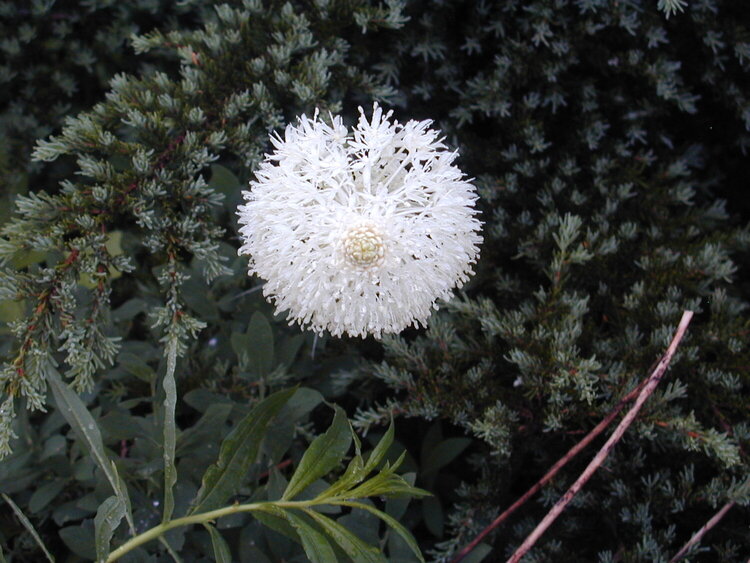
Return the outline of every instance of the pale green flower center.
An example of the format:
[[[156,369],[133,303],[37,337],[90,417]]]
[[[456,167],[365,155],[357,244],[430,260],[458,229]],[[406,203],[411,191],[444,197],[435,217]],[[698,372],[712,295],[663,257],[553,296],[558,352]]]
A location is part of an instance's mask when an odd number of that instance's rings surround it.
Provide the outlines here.
[[[343,243],[343,249],[345,260],[351,265],[357,268],[365,269],[381,263],[384,257],[385,249],[382,236],[373,225],[364,225],[353,228],[346,233]]]

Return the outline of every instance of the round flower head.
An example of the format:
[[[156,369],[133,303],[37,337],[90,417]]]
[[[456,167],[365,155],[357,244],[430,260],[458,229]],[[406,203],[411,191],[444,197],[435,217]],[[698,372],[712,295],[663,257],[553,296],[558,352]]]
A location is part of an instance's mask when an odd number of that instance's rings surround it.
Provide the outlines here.
[[[360,336],[396,333],[411,325],[425,325],[438,299],[450,300],[453,289],[467,281],[478,253],[480,223],[475,217],[476,191],[453,163],[458,153],[448,151],[429,121],[397,123],[375,103],[369,122],[361,107],[358,124],[350,133],[339,118],[331,116],[331,125],[302,115],[296,125],[287,125],[283,138],[272,135],[273,153],[265,157],[239,211],[243,244],[238,252],[251,256],[249,272],[266,280],[263,289],[265,297],[276,304],[277,312],[287,311],[291,321],[316,331]]]

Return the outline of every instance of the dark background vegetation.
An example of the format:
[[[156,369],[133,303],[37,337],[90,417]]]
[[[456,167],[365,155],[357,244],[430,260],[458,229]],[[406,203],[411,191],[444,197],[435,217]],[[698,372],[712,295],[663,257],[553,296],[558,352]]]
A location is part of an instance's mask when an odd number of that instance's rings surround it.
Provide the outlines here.
[[[393,413],[399,446],[408,451],[404,468],[433,498],[388,506],[433,560],[447,560],[531,485],[643,377],[664,348],[684,308],[695,309],[697,316],[666,380],[607,462],[527,561],[667,561],[726,501],[737,504],[705,539],[691,561],[746,561],[750,553],[748,460],[750,292],[748,162],[750,139],[750,16],[742,2],[699,0],[667,18],[655,1],[555,0],[480,2],[409,1],[384,8],[373,2],[291,2],[291,12],[306,19],[293,25],[281,2],[267,2],[243,24],[228,24],[206,1],[68,2],[0,2],[0,179],[4,236],[13,246],[7,270],[29,275],[0,306],[4,323],[29,318],[45,285],[43,269],[64,261],[72,240],[87,244],[66,213],[47,215],[38,207],[21,216],[23,229],[62,227],[66,234],[48,233],[58,253],[25,246],[10,205],[21,194],[48,192],[62,208],[73,196],[60,192],[60,180],[75,182],[77,212],[107,226],[109,255],[129,256],[135,269],[101,276],[112,293],[98,296],[86,267],[74,274],[76,314],[84,320],[92,299],[108,303],[100,322],[106,335],[123,338],[116,356],[97,372],[84,398],[103,428],[105,443],[124,470],[141,528],[158,523],[161,484],[158,380],[164,370],[163,345],[150,313],[165,304],[169,288],[157,280],[171,250],[185,275],[176,308],[208,325],[186,343],[178,371],[178,425],[186,437],[179,456],[178,512],[185,509],[221,439],[247,406],[269,391],[298,383],[343,406],[372,445]],[[276,318],[235,252],[238,245],[234,210],[272,131],[315,107],[330,108],[353,124],[357,105],[369,106],[374,98],[394,107],[398,120],[431,118],[461,155],[459,164],[479,189],[485,240],[475,279],[423,329],[382,341],[316,338]],[[0,488],[22,508],[60,562],[91,558],[95,508],[107,495],[96,470],[52,403],[46,412],[29,411],[19,398],[13,455],[0,462]],[[92,137],[90,148],[64,137],[58,157],[30,158],[37,139],[60,135],[65,122],[103,102],[106,110],[94,127],[153,151],[151,165],[169,170],[172,193],[154,198],[154,208],[168,217],[192,216],[225,232],[209,234],[229,271],[210,280],[184,239],[154,251],[143,242],[148,232],[136,220],[130,160]],[[188,68],[197,71],[201,93],[183,103],[202,107],[208,116],[199,132],[227,130],[230,141],[210,149],[218,159],[192,170],[178,139],[189,127],[185,117],[138,106],[134,90],[161,91],[155,75],[162,71],[175,89]],[[586,465],[594,449],[575,461],[480,548],[474,561],[506,558]],[[320,404],[298,419],[295,433],[261,459],[243,494],[273,498],[290,465],[261,478],[266,468],[299,458],[309,440],[329,424],[332,412]],[[304,561],[301,549],[245,516],[219,525],[238,561]],[[42,561],[40,550],[9,509],[0,510],[0,543],[8,561]],[[266,53],[274,31],[295,38],[307,29],[316,41],[295,51],[289,60],[255,74],[247,62]],[[370,519],[354,514],[340,520],[362,537],[385,546],[390,561],[410,561],[407,549]],[[171,537],[186,561],[211,560],[209,534],[198,528]],[[34,333],[34,343],[66,367],[59,311],[51,311],[46,340]],[[208,210],[196,209],[183,183],[200,175],[224,201]],[[99,183],[122,195],[122,209],[93,214],[86,188]],[[322,87],[306,73],[311,55],[326,49],[339,55]],[[124,110],[107,96],[122,92],[134,109],[154,112],[153,124],[126,127]],[[105,180],[83,170],[76,158],[87,153],[114,166],[119,176]],[[251,99],[228,124],[218,116],[232,95],[247,89]],[[0,349],[7,362],[16,358],[20,339],[5,328]],[[313,85],[310,97],[298,94],[274,70]],[[137,560],[170,561],[160,545]],[[139,77],[129,86],[109,82],[120,72]],[[200,34],[208,22],[216,50]],[[189,47],[197,60],[177,53]],[[266,94],[251,89],[263,82]]]

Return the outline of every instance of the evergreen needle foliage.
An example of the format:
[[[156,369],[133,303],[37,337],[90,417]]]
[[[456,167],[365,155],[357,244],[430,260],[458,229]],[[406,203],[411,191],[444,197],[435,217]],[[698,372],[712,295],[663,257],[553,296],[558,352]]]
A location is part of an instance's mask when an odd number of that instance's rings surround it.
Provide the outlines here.
[[[385,561],[450,560],[649,375],[685,308],[697,313],[661,384],[603,465],[523,561],[669,561],[716,514],[720,520],[688,548],[686,561],[745,561],[750,550],[750,426],[747,421],[750,213],[741,194],[750,142],[750,22],[742,3],[717,0],[506,0],[500,1],[376,0],[130,2],[35,0],[26,7],[0,1],[3,96],[0,100],[0,170],[4,194],[14,196],[15,213],[0,226],[0,494],[0,554],[8,561],[70,560]],[[375,100],[401,121],[432,119],[460,155],[457,164],[477,185],[483,241],[475,277],[420,328],[376,341],[312,335],[275,316],[239,249],[238,203],[269,147],[268,137],[303,114],[340,115],[347,127]],[[501,561],[512,553],[588,463],[596,445],[580,454],[471,553],[474,560]]]

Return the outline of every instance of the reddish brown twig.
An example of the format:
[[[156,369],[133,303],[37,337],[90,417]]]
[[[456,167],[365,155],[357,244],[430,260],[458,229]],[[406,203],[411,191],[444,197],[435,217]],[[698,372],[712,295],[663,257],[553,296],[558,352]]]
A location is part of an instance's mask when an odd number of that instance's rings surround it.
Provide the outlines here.
[[[730,501],[725,504],[713,517],[692,536],[688,542],[686,542],[676,555],[670,559],[669,563],[674,563],[683,558],[694,545],[698,543],[707,532],[716,525],[735,504],[735,501]]]
[[[287,459],[275,465],[273,469],[280,470],[288,466],[292,463],[292,459]],[[258,480],[263,479],[269,477],[272,470],[269,470],[262,473],[258,476]]]
[[[604,430],[608,427],[619,414],[627,403],[633,400],[638,396],[646,382],[644,380],[620,400],[611,412],[601,421],[581,440],[577,443],[561,458],[551,467],[545,475],[515,502],[500,515],[452,559],[451,563],[458,563],[464,558],[493,530],[501,524],[545,485],[570,461],[577,455]]]
[[[648,379],[632,407],[623,418],[607,441],[574,483],[557,502],[537,526],[507,561],[507,563],[518,563],[563,511],[575,496],[601,465],[636,417],[642,406],[656,388],[668,366],[693,316],[693,311],[685,311],[673,338],[667,350]]]

